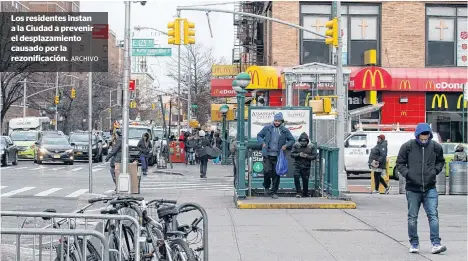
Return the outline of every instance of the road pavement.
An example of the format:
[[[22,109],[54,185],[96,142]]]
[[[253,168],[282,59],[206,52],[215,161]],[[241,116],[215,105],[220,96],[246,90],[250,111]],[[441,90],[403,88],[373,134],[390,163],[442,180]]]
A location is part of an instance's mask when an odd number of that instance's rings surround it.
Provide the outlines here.
[[[154,168],[149,171],[149,176],[143,178],[141,184],[141,195],[148,199],[155,198],[177,199],[179,203],[186,202],[195,202],[201,204],[208,212],[210,260],[237,261],[265,261],[358,260],[362,261],[409,260],[445,260],[455,261],[467,260],[467,196],[439,196],[440,230],[442,241],[448,248],[448,252],[437,256],[430,254],[429,229],[424,210],[420,210],[419,229],[421,241],[421,254],[408,254],[408,246],[406,212],[406,201],[404,195],[385,195],[351,194],[352,199],[357,205],[357,209],[351,210],[243,210],[234,208],[232,182],[232,166],[222,166],[209,163],[207,179],[199,179],[198,166],[187,166],[183,164],[175,164],[173,171],[183,175],[154,173]],[[40,211],[49,207],[59,208],[60,212],[71,211],[86,204],[84,197],[88,192],[80,193],[87,188],[88,175],[86,163],[77,163],[73,166],[47,165],[39,166],[30,162],[21,161],[18,167],[1,168],[1,192],[2,210],[17,210]],[[114,188],[108,172],[108,165],[104,163],[93,164],[94,184],[94,193],[106,193]],[[369,179],[351,179],[350,184],[371,184]],[[192,217],[188,215],[182,219],[189,221]],[[3,226],[12,224],[3,222]]]

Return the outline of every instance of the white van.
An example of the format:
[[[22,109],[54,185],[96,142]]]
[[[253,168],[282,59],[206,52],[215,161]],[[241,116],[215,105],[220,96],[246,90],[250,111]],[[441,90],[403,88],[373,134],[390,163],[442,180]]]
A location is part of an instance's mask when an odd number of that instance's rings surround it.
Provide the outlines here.
[[[393,156],[397,156],[400,148],[403,144],[409,140],[414,139],[414,132],[396,131],[357,131],[351,133],[345,140],[344,159],[345,157],[345,169],[348,175],[353,174],[357,175],[370,172],[368,165],[368,160],[371,149],[377,144],[377,137],[381,134],[385,135],[388,145],[387,157]],[[433,133],[434,136],[433,141],[441,142],[440,137],[437,133]]]

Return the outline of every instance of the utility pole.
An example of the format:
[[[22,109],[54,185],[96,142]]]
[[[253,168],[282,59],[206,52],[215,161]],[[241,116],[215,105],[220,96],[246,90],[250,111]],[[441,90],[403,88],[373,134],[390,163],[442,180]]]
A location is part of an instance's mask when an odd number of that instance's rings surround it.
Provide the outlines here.
[[[131,1],[125,1],[125,18],[124,41],[124,65],[123,86],[122,84],[123,94],[122,115],[123,121],[122,144],[121,155],[122,153],[121,162],[121,170],[120,174],[128,175],[127,169],[128,165],[128,140],[129,114],[128,105],[129,107],[128,87],[130,80],[130,30]]]
[[[26,106],[27,90],[27,81],[25,77],[23,84],[23,118],[27,117],[26,116]]]
[[[110,92],[109,97],[109,103],[110,101],[109,106],[109,130],[112,129],[112,90],[108,91]]]
[[[180,98],[179,98],[181,94],[181,46],[179,43],[178,48],[178,87],[177,106],[178,124],[177,131],[178,129],[177,136],[180,135],[181,128],[180,115]],[[180,30],[183,25],[181,22],[179,25]],[[178,18],[180,18],[180,12],[178,12]]]
[[[338,46],[336,49],[336,82],[337,104],[338,111],[337,124],[337,136],[336,140],[338,149],[339,147],[338,168],[338,183],[339,191],[343,192],[347,191],[347,177],[346,172],[344,168],[344,146],[345,126],[346,128],[345,119],[345,94],[347,90],[343,83],[342,53],[341,18],[341,5],[340,1],[336,1],[336,16],[338,19]]]
[[[188,52],[188,69],[189,67],[188,74],[188,105],[187,118],[187,122],[190,123],[191,119],[191,109],[192,111],[191,104],[191,60],[192,52],[190,44],[187,48]]]
[[[58,103],[56,103],[55,108],[55,131],[58,131]],[[58,86],[59,78],[59,72],[56,72],[56,81],[55,79],[56,92],[55,96],[57,97],[59,94]]]

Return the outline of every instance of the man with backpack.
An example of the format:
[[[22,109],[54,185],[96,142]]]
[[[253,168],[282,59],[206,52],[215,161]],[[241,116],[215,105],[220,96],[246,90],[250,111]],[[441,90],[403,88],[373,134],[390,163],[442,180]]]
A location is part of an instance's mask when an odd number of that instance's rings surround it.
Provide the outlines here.
[[[295,159],[294,164],[295,169],[294,176],[294,181],[296,189],[296,198],[305,197],[309,196],[308,186],[311,166],[311,162],[316,159],[317,154],[317,150],[313,144],[309,144],[309,139],[308,135],[304,131],[299,137],[298,142],[294,144],[291,153],[291,157]],[[303,186],[303,190],[301,190],[300,179],[302,179]]]
[[[396,162],[396,167],[398,171],[406,180],[406,195],[408,206],[408,232],[410,244],[410,253],[419,253],[419,239],[417,229],[418,214],[422,203],[429,221],[430,234],[430,238],[432,245],[432,254],[438,254],[447,250],[446,246],[441,245],[441,239],[439,235],[438,200],[438,193],[436,189],[436,177],[442,170],[445,164],[442,146],[433,140],[433,134],[430,126],[426,123],[421,123],[416,126],[415,138],[407,142],[401,146]]]

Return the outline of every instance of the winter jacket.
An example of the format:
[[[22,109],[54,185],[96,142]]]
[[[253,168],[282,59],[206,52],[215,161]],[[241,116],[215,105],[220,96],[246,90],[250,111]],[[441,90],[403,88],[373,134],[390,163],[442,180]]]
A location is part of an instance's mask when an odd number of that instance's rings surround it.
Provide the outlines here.
[[[216,147],[221,149],[222,143],[222,139],[218,136],[217,138],[216,136],[212,139],[214,139],[214,144],[212,145],[216,146]]]
[[[185,143],[185,151],[188,152],[190,148],[191,148],[195,149],[197,144],[197,140],[193,139],[187,139]]]
[[[299,142],[297,142],[293,145],[291,153],[291,157],[295,159],[294,165],[297,170],[298,168],[305,169],[303,168],[309,169],[311,166],[311,162],[316,159],[317,155],[317,151],[316,147],[312,144],[307,144],[306,146],[302,146]],[[308,143],[309,143],[309,139],[306,133],[305,132],[300,135],[299,140],[306,138]],[[307,155],[304,159],[304,157],[299,157],[301,152],[306,154]]]
[[[445,161],[442,146],[436,142],[432,140],[433,136],[432,131],[429,125],[425,123],[418,125],[415,132],[416,139],[413,139],[403,144],[400,148],[396,162],[396,168],[401,175],[406,178],[406,190],[416,192],[425,192],[435,187],[436,183],[436,177],[442,170],[445,165]],[[422,144],[418,139],[420,134],[429,131],[430,133],[429,141],[425,144]]]
[[[120,137],[118,137],[113,144],[111,152],[106,156],[106,161],[107,161],[113,157],[114,157],[115,163],[121,163],[121,154],[122,142],[122,138]]]
[[[143,138],[138,142],[137,147],[138,148],[140,152],[140,156],[142,155],[146,157],[149,157],[152,151],[152,145],[150,141],[148,140],[145,145],[145,142]]]
[[[211,143],[208,137],[204,137],[199,139],[197,144],[196,147],[196,152],[199,157],[202,157],[207,155],[208,154],[207,147],[208,147],[212,148]]]
[[[388,147],[387,140],[383,140],[383,141],[379,143],[373,148],[372,148],[370,153],[368,162],[369,166],[374,160],[379,162],[379,164],[378,168],[381,169],[385,170],[386,168],[387,148]]]
[[[234,137],[231,141],[229,149],[230,149],[231,156],[232,154],[234,158],[234,155],[235,157],[237,146],[237,141]]]
[[[268,155],[268,146],[271,140],[272,133],[276,127],[272,124],[264,127],[263,128],[257,135],[257,141],[262,144],[266,144],[266,146],[262,148],[262,155],[265,157],[269,156]],[[284,146],[285,145],[288,149],[289,148],[294,144],[295,140],[290,131],[283,125],[277,128],[280,128],[280,136],[278,142],[278,150],[280,150],[282,146]]]
[[[465,151],[464,152],[464,147],[460,144],[461,145],[457,145],[454,155],[453,161],[467,162],[467,155]]]

